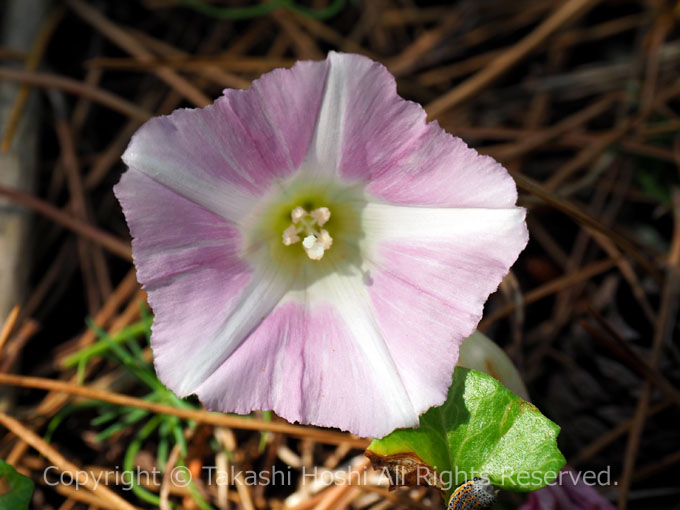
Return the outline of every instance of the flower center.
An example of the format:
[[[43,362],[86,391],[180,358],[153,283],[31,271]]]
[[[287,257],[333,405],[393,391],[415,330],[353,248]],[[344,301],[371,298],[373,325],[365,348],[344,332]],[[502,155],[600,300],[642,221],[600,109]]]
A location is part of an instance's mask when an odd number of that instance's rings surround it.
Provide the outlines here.
[[[327,230],[320,228],[329,220],[331,215],[330,210],[326,207],[321,207],[308,212],[302,206],[297,206],[291,212],[291,216],[292,224],[283,231],[282,237],[282,241],[285,246],[289,246],[302,240],[302,246],[308,257],[312,260],[322,260],[324,253],[333,245],[333,240]]]
[[[269,191],[267,195],[240,224],[244,235],[242,256],[246,259],[268,255],[268,261],[280,268],[282,274],[301,274],[306,285],[345,266],[361,264],[360,246],[363,239],[362,212],[365,202],[362,188],[355,185],[348,185],[325,179],[320,175],[305,170],[292,179],[280,182]]]

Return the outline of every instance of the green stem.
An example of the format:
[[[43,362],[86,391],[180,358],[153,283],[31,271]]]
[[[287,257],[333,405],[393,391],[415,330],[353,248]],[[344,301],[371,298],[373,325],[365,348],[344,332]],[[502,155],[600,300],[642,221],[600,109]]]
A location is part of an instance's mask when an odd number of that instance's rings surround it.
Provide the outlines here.
[[[298,5],[292,0],[283,0],[285,8],[294,13],[314,19],[319,20],[324,20],[329,19],[337,15],[345,6],[345,0],[334,0],[327,7],[318,9],[310,8]]]
[[[284,2],[281,0],[272,0],[268,2],[253,6],[247,7],[232,8],[220,7],[209,4],[201,0],[175,0],[181,4],[203,14],[220,19],[237,20],[249,19],[263,16],[281,7]]]
[[[63,365],[66,369],[79,364],[83,360],[87,361],[90,358],[108,352],[110,349],[109,343],[105,340],[100,340],[92,345],[81,350],[75,353],[64,360]],[[125,328],[109,339],[115,343],[123,343],[128,339],[146,333],[151,325],[152,319],[146,319]]]
[[[261,4],[248,7],[241,7],[235,8],[221,7],[209,4],[202,0],[175,0],[180,4],[201,13],[215,18],[231,20],[238,20],[249,19],[266,15],[280,8],[284,8],[294,13],[314,19],[321,20],[325,20],[331,18],[339,13],[345,6],[346,0],[333,0],[330,5],[324,8],[310,8],[296,4],[293,0],[271,0]]]

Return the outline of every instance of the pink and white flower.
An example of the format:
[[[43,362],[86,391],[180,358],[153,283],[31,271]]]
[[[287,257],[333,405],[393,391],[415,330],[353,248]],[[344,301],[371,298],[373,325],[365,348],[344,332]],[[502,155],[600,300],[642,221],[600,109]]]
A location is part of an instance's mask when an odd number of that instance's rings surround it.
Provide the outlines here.
[[[359,55],[331,53],[324,62],[298,62],[291,70],[278,69],[259,78],[247,91],[230,90],[205,109],[184,109],[150,120],[136,133],[123,157],[129,168],[115,189],[132,233],[134,260],[155,315],[152,343],[159,379],[180,396],[196,394],[209,409],[245,414],[256,409],[270,409],[288,420],[340,428],[364,436],[381,437],[396,428],[418,425],[418,414],[445,400],[461,342],[476,329],[487,296],[494,291],[528,240],[523,209],[516,207],[516,186],[506,171],[495,160],[480,155],[433,123],[427,123],[422,107],[398,97],[394,79],[383,66]]]

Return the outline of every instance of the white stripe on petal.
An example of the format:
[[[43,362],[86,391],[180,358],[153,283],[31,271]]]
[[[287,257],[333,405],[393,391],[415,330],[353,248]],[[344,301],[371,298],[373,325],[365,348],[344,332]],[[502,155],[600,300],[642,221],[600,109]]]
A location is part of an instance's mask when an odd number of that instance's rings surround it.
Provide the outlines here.
[[[198,205],[225,218],[238,221],[251,209],[254,198],[252,194],[246,192],[244,188],[239,188],[214,180],[203,179],[186,173],[190,164],[178,158],[157,157],[149,151],[137,151],[137,145],[131,145],[124,155],[124,160],[128,166],[133,167],[169,189]]]
[[[294,275],[281,269],[272,263],[255,264],[259,268],[252,276],[246,287],[241,292],[239,297],[230,307],[230,312],[224,321],[210,337],[206,338],[202,331],[195,331],[195,341],[186,338],[180,339],[193,347],[181,353],[172,348],[175,339],[171,339],[166,346],[154,345],[156,367],[164,382],[174,391],[182,397],[192,394],[239,346],[260,323],[276,306],[290,289],[294,280]]]
[[[371,391],[377,392],[385,403],[386,412],[391,415],[384,418],[393,427],[410,427],[418,424],[418,415],[435,403],[422,401],[415,404],[410,401],[408,392],[398,368],[395,364],[387,342],[376,320],[365,279],[366,275],[355,268],[351,271],[336,271],[314,283],[307,289],[306,298],[310,303],[327,303],[333,307],[345,323],[363,356],[362,364],[367,363],[372,367],[373,378],[365,383],[371,386]]]
[[[461,235],[490,232],[499,229],[503,230],[507,227],[521,225],[527,212],[522,208],[487,209],[483,208],[435,208],[399,206],[369,202],[362,211],[362,226],[364,238],[369,242],[392,239],[396,240],[413,239],[411,240],[434,238],[440,240],[454,238]]]
[[[482,315],[483,306],[490,293],[494,291],[528,241],[523,209],[435,209],[368,204],[362,212],[362,254],[366,263],[371,265],[370,277],[366,284],[375,318],[388,343],[392,357],[413,402],[436,404],[437,391],[444,395],[450,383],[451,372],[457,359],[459,343],[474,331]]]
[[[331,51],[327,57],[330,64],[323,98],[314,135],[309,150],[307,159],[316,174],[335,175],[339,162],[342,144],[348,92],[347,76],[353,72],[357,72],[357,68],[352,68],[355,61],[344,56]]]
[[[301,62],[289,69],[280,69],[264,75],[247,90],[228,90],[210,106],[200,109],[178,109],[170,115],[152,118],[136,132],[123,156],[124,162],[191,201],[237,224],[253,209],[253,205],[269,191],[298,170],[309,148],[314,132],[322,99],[328,64],[324,62]]]

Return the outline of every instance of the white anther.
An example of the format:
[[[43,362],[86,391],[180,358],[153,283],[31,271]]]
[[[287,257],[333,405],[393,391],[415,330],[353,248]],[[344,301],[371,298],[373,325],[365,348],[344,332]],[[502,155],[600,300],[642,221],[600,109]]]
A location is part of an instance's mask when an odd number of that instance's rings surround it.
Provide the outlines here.
[[[303,241],[302,242],[303,247],[307,249],[311,249],[315,244],[317,240],[317,239],[314,235],[310,235],[306,237],[305,237]]]
[[[286,246],[299,242],[301,238],[297,235],[298,233],[298,228],[294,225],[290,225],[283,233],[283,244]]]
[[[331,215],[330,210],[326,207],[321,207],[314,210],[309,214],[313,217],[317,224],[317,225],[322,226],[329,220]]]
[[[318,240],[314,235],[310,235],[303,240],[303,246],[305,251],[310,259],[315,260],[320,260],[323,256],[326,248],[323,243]]]
[[[297,206],[292,210],[291,215],[292,220],[294,224],[297,223],[308,214],[306,210],[303,208],[299,206]]]

